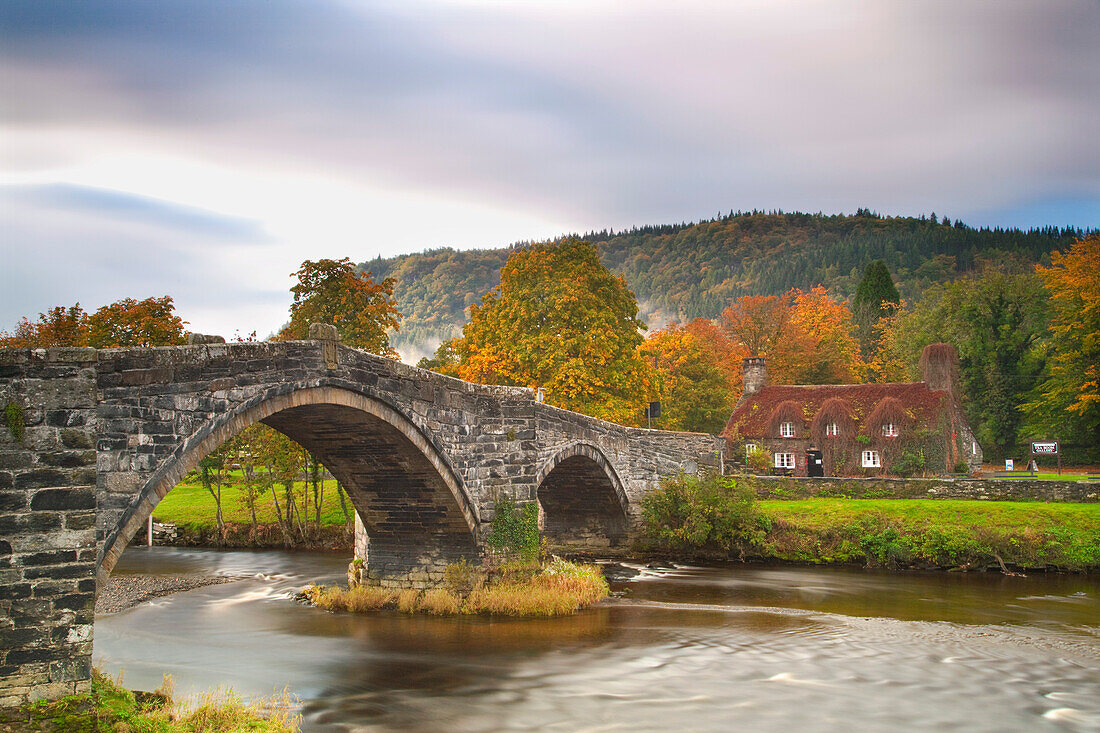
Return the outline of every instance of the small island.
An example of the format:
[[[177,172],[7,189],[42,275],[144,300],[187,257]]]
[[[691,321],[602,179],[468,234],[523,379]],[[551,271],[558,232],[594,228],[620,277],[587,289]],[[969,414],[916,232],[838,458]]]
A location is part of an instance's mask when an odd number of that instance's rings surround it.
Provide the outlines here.
[[[331,611],[365,612],[387,610],[445,616],[482,614],[533,617],[565,616],[591,606],[608,597],[610,588],[600,568],[593,564],[579,564],[554,556],[547,562],[514,561],[486,570],[463,561],[446,566],[443,586],[424,590],[413,588],[393,588],[362,584],[359,572],[361,561],[357,560],[350,565],[348,587],[308,586],[299,596],[314,606]]]

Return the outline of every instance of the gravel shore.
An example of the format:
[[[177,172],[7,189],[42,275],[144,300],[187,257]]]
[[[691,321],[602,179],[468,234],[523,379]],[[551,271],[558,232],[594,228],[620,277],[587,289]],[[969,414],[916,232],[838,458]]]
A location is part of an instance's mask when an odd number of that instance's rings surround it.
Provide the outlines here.
[[[95,614],[116,613],[151,599],[183,591],[211,585],[233,582],[241,579],[240,577],[218,576],[128,576],[110,577],[96,601]]]

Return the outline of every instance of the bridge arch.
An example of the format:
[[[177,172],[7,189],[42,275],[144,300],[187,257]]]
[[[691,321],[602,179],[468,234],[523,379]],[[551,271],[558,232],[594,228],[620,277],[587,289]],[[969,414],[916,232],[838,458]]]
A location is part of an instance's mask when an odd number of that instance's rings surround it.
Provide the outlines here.
[[[576,442],[561,449],[543,464],[537,475],[536,481],[541,529],[548,540],[572,545],[609,546],[618,542],[625,534],[628,526],[629,502],[623,483],[613,465],[596,445],[585,442]]]
[[[461,478],[433,440],[398,409],[379,398],[346,385],[314,384],[284,384],[263,391],[200,427],[175,450],[146,481],[116,525],[108,530],[96,563],[97,581],[104,582],[130,540],[142,529],[158,503],[204,457],[253,423],[262,422],[286,434],[319,458],[346,489],[367,530],[370,541],[367,569],[381,576],[401,576],[411,569],[419,576],[425,566],[440,566],[463,557],[477,558],[478,509]]]

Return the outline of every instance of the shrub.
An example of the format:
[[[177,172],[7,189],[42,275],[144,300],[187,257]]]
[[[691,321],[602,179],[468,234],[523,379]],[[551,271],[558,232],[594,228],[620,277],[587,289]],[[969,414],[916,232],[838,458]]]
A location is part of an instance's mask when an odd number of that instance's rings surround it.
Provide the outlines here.
[[[447,564],[444,573],[444,587],[456,595],[465,596],[477,587],[484,583],[484,575],[479,568],[468,563],[465,557],[458,562]]]
[[[662,481],[660,487],[643,498],[642,513],[645,532],[651,541],[673,548],[700,548],[706,546],[716,546],[728,550],[736,547],[743,550],[759,543],[763,536],[756,507],[754,494],[747,484],[740,484],[730,478],[711,474],[700,476],[683,473]]]
[[[764,474],[771,468],[773,457],[770,451],[764,448],[758,448],[748,453],[746,457],[746,465],[753,473],[760,474]]]
[[[901,458],[891,466],[891,472],[898,476],[909,477],[919,473],[924,473],[926,466],[926,459],[923,450],[915,451],[907,449],[902,451]]]

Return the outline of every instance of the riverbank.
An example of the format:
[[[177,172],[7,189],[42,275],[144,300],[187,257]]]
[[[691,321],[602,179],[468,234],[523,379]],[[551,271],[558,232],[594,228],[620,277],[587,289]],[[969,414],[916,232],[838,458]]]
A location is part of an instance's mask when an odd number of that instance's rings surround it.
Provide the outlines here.
[[[256,733],[294,733],[299,730],[300,718],[288,711],[292,703],[288,696],[278,699],[260,699],[247,703],[231,691],[206,693],[193,700],[173,701],[171,678],[166,675],[163,686],[153,693],[132,691],[94,669],[90,692],[50,702],[41,701],[12,709],[0,709],[0,733],[98,733],[102,731],[145,731],[160,733],[230,733],[238,731],[252,731]]]
[[[111,576],[96,597],[95,614],[117,613],[152,599],[202,587],[233,582],[242,579],[238,577],[217,576],[158,576],[138,575],[134,576]]]
[[[673,558],[718,560],[753,559],[804,564],[862,564],[876,567],[963,570],[994,568],[1010,573],[1014,569],[1046,569],[1076,572],[1100,571],[1100,503],[1052,503],[963,500],[816,498],[796,500],[756,500],[753,483],[726,477],[683,476],[668,480],[643,501],[644,534],[639,549]]]

